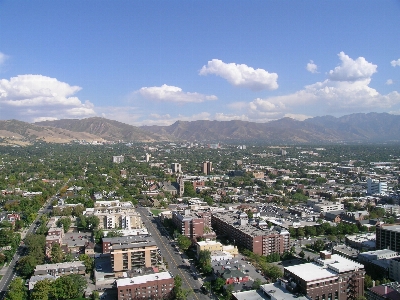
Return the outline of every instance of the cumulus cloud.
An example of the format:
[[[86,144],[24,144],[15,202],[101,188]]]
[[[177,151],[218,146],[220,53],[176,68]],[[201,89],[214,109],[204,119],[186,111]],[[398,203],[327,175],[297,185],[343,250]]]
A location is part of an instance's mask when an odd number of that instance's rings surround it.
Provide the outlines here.
[[[395,60],[391,61],[391,64],[393,67],[400,66],[400,59]]]
[[[258,98],[250,102],[239,102],[231,104],[229,107],[234,110],[244,112],[252,119],[257,120],[263,120],[269,118],[288,116],[295,111],[299,115],[311,112],[324,114],[329,113],[346,113],[385,109],[393,107],[400,104],[400,94],[395,91],[385,95],[380,94],[378,91],[370,87],[371,77],[376,71],[377,66],[360,57],[354,60],[342,52],[338,54],[342,64],[332,70],[328,74],[328,79],[305,86],[303,89],[291,94],[269,97],[264,99]]]
[[[0,79],[0,105],[2,118],[10,118],[25,119],[29,121],[39,120],[41,118],[83,118],[95,115],[93,104],[89,101],[83,103],[74,95],[82,88],[78,86],[72,86],[64,82],[59,81],[55,78],[39,75],[27,74],[29,75],[20,75],[10,78],[10,80],[4,79]]]
[[[392,79],[388,79],[385,84],[388,85],[392,85],[393,84],[393,80]]]
[[[210,100],[217,100],[218,98],[214,95],[204,95],[199,93],[183,92],[181,88],[164,84],[160,87],[154,86],[156,87],[143,87],[136,92],[145,98],[149,100],[161,101],[165,102],[188,103],[199,103]]]
[[[360,57],[355,60],[352,59],[342,51],[338,55],[342,63],[333,70],[329,71],[329,79],[333,81],[354,81],[363,80],[369,78],[376,72],[377,66],[371,63],[367,62],[364,57]]]
[[[307,71],[308,71],[312,73],[319,73],[317,72],[318,66],[312,61],[314,60],[310,60],[309,64],[308,62],[306,67]]]
[[[270,73],[263,69],[255,69],[244,64],[225,63],[221,60],[217,59],[213,59],[207,63],[209,64],[203,66],[199,72],[200,75],[204,75],[213,74],[221,77],[227,80],[231,84],[235,86],[248,88],[252,90],[274,90],[278,88],[277,80],[279,76],[275,73]]]
[[[312,116],[310,116],[302,114],[298,114],[288,113],[289,114],[285,114],[284,117],[288,117],[299,121],[303,121],[307,119],[312,118]]]
[[[1,52],[0,53],[0,65],[2,65],[8,58],[8,56]]]

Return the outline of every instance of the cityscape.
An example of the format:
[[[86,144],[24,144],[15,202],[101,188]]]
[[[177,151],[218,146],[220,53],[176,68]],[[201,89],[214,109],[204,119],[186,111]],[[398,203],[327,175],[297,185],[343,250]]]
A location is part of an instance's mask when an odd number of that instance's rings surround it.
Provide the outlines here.
[[[0,7],[0,300],[388,300],[400,300],[400,41],[400,2],[396,0],[377,1],[261,0],[167,0],[67,0],[2,0]]]
[[[267,146],[191,143],[111,143],[91,145],[77,141],[69,144],[34,143],[25,147],[4,145],[0,147],[1,226],[0,285],[2,299],[63,299],[79,299],[83,297],[94,299],[295,299],[381,299],[399,294],[400,266],[399,182],[400,158],[397,145],[325,145]]]

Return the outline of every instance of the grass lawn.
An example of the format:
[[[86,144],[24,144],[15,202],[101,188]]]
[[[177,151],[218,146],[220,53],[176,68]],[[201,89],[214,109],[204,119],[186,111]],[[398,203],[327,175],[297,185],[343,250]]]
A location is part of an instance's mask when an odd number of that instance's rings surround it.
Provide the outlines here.
[[[2,279],[3,275],[0,275],[0,281]]]
[[[157,216],[164,210],[157,209],[150,209],[150,211],[154,214],[152,215]]]

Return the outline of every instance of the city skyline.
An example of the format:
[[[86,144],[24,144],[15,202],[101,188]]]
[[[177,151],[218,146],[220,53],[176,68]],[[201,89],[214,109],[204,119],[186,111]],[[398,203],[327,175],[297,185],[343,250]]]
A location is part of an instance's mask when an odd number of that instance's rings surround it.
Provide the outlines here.
[[[83,118],[99,116],[133,125],[169,125],[178,120],[237,120],[265,122],[286,117],[302,120],[310,117],[328,115],[340,116],[358,112],[384,112],[400,114],[400,44],[395,31],[400,27],[400,2],[387,0],[383,6],[379,1],[285,1],[117,1],[69,1],[59,2],[38,0],[33,2],[21,1],[1,1],[0,8],[1,43],[0,48],[0,120],[15,119],[30,122],[69,118]]]

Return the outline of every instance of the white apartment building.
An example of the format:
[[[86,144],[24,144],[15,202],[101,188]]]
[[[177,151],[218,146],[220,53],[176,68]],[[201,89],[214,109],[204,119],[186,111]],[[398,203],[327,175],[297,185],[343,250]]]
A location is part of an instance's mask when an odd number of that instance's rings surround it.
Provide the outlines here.
[[[334,202],[319,200],[310,199],[307,201],[307,205],[313,208],[314,211],[321,212],[326,212],[333,211],[344,210],[344,204],[338,202]]]
[[[371,195],[385,193],[387,192],[387,182],[378,180],[375,180],[371,178],[368,178],[367,181],[367,193]]]

